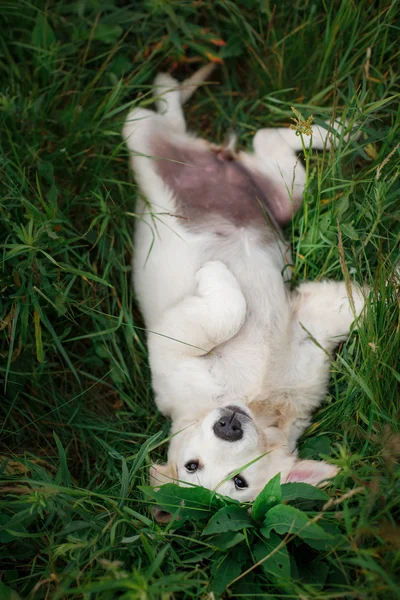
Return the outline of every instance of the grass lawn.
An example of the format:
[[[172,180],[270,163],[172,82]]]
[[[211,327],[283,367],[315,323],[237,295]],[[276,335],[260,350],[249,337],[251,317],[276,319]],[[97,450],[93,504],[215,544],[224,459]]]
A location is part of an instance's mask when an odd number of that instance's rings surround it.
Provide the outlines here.
[[[399,281],[394,272],[399,259],[400,211],[400,133],[399,4],[394,0],[297,0],[275,3],[268,0],[3,0],[0,4],[0,259],[0,365],[2,385],[0,408],[0,600],[98,600],[250,598],[275,599],[397,599],[400,587]],[[210,59],[221,63],[208,84],[191,100],[187,111],[190,127],[220,142],[232,127],[246,148],[258,127],[289,125],[296,109],[319,124],[335,115],[348,120],[360,136],[327,153],[306,152],[308,180],[303,207],[285,232],[293,247],[293,281],[352,278],[371,287],[365,319],[334,359],[328,396],[299,444],[302,457],[324,457],[342,467],[340,473],[324,492],[293,484],[293,488],[272,481],[249,517],[247,509],[201,489],[180,490],[170,485],[156,497],[147,486],[150,460],[165,458],[168,422],[156,412],[152,397],[144,331],[131,285],[136,186],[129,169],[120,129],[129,106],[149,103],[152,78],[163,68],[183,78]],[[183,518],[165,526],[155,522],[148,508],[156,501]]]

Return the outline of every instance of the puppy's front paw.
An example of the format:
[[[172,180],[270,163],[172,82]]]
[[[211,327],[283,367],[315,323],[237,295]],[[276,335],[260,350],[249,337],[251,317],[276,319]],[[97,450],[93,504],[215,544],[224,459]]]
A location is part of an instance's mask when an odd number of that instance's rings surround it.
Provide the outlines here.
[[[235,277],[225,264],[220,261],[208,261],[196,272],[196,282],[199,294],[204,297],[214,290],[227,286],[236,289],[240,292],[240,287]]]
[[[196,275],[196,281],[198,290],[198,294],[204,307],[204,311],[210,338],[214,347],[226,341],[236,334],[242,326],[246,316],[246,301],[238,282],[226,265],[219,261],[209,261],[203,265]]]

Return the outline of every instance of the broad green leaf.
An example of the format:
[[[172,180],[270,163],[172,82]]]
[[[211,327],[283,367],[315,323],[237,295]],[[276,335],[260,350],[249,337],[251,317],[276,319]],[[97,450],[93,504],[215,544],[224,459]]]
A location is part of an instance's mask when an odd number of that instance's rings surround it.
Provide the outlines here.
[[[179,508],[179,516],[194,519],[202,519],[210,516],[222,503],[215,494],[206,488],[201,487],[185,488],[172,483],[169,483],[162,486],[157,490],[149,486],[140,486],[145,495],[150,496],[158,506],[171,513],[175,513]]]
[[[196,553],[183,560],[182,559],[182,564],[200,563],[203,559],[205,559],[209,558],[214,555],[215,555],[215,550],[213,549],[206,549],[202,551],[196,551]]]
[[[294,507],[287,505],[277,505],[269,510],[264,521],[264,526],[260,531],[264,537],[269,538],[273,529],[280,534],[288,533],[297,535],[311,546],[318,549],[324,548],[333,540],[332,536],[325,531],[318,524],[311,521],[306,514]]]
[[[212,544],[216,547],[223,550],[228,549],[234,546],[243,541],[245,537],[242,533],[233,531],[228,531],[217,536],[212,540]]]
[[[329,566],[327,563],[320,561],[314,561],[310,563],[307,563],[299,569],[299,575],[302,581],[303,582],[309,585],[311,585],[314,590],[321,590],[324,585],[329,572]]]
[[[226,45],[222,47],[220,51],[220,55],[222,59],[237,57],[242,54],[244,50],[244,46],[242,38],[239,34],[235,34],[230,37]]]
[[[350,223],[342,223],[340,226],[342,232],[349,238],[353,240],[357,240],[359,239],[359,235],[352,224]]]
[[[318,524],[326,533],[332,537],[331,543],[332,547],[339,543],[342,538],[342,535],[339,528],[338,524],[332,522],[327,518],[323,518],[318,521]],[[329,517],[329,513],[327,513],[327,517]]]
[[[321,454],[330,455],[332,450],[330,441],[329,437],[325,436],[317,436],[309,439],[305,441],[301,448],[301,458],[309,459],[310,458],[317,458]]]
[[[323,233],[327,231],[330,226],[332,222],[332,218],[329,212],[320,216],[318,223],[318,226],[319,230]]]
[[[241,574],[241,565],[234,553],[230,552],[224,556],[223,560],[214,568],[215,562],[212,569],[213,574],[212,587],[213,591],[217,594],[222,594],[225,590],[227,585],[233,580]]]
[[[118,77],[122,77],[132,69],[132,61],[128,57],[123,55],[119,55],[110,65],[110,71]]]
[[[263,562],[261,566],[265,572],[273,574],[280,578],[289,578],[291,573],[290,566],[290,557],[286,545],[284,545],[278,550],[275,549],[282,543],[282,538],[272,532],[270,537],[264,541],[256,544],[253,549],[254,555],[257,561],[260,561],[271,554],[269,558]]]
[[[38,166],[38,171],[40,175],[46,179],[48,183],[52,183],[54,180],[54,167],[52,163],[48,161],[42,161]]]
[[[99,24],[96,28],[93,34],[93,39],[100,41],[106,44],[115,44],[122,34],[123,30],[119,25]]]
[[[283,501],[289,501],[298,499],[315,500],[326,501],[330,498],[324,491],[309,484],[301,482],[294,482],[292,483],[286,483],[281,485],[282,497]]]
[[[263,521],[268,510],[274,506],[282,502],[282,495],[280,481],[280,473],[279,473],[270,480],[256,498],[252,508],[252,517],[257,521]]]
[[[230,505],[222,508],[212,517],[203,531],[203,535],[207,535],[232,531],[237,531],[254,526],[251,518],[248,513],[247,509],[234,505]]]
[[[44,14],[38,11],[31,37],[32,43],[35,47],[46,49],[49,49],[56,41],[55,35]]]
[[[0,598],[3,600],[20,600],[20,597],[17,592],[16,592],[11,588],[0,581]]]

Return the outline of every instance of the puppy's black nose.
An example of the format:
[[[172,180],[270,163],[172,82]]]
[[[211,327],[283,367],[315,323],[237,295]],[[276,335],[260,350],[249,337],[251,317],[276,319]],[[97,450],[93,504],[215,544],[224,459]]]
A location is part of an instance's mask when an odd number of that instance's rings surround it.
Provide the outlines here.
[[[213,425],[213,431],[217,437],[226,441],[233,442],[240,440],[243,436],[242,425],[236,417],[234,412],[230,415],[223,416]]]

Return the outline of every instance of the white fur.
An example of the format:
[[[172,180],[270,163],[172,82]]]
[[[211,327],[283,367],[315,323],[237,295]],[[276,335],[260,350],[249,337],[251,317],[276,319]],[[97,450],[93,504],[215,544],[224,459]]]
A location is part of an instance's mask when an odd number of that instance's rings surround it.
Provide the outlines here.
[[[131,154],[131,163],[143,196],[139,202],[135,237],[134,286],[147,329],[152,380],[158,408],[172,419],[172,438],[169,450],[169,467],[155,466],[153,483],[177,479],[184,485],[195,483],[243,500],[251,500],[271,477],[281,470],[283,481],[302,480],[315,484],[336,474],[336,468],[323,462],[298,461],[294,452],[297,439],[309,422],[311,413],[324,397],[329,375],[329,354],[338,342],[347,339],[353,319],[363,310],[363,294],[356,285],[352,290],[355,306],[353,315],[344,283],[325,281],[301,284],[292,294],[281,275],[290,259],[290,250],[278,235],[274,244],[264,245],[259,231],[251,227],[238,227],[222,222],[226,234],[223,243],[207,228],[193,233],[175,213],[174,195],[157,174],[148,141],[155,132],[185,147],[209,149],[211,144],[188,134],[181,104],[191,94],[167,75],[159,75],[155,82],[158,112],[137,108],[128,115],[123,134]],[[306,172],[294,153],[301,150],[301,140],[291,129],[262,129],[254,136],[254,153],[240,152],[237,158],[249,170],[264,175],[273,180],[278,191],[275,202],[282,205],[282,214],[286,214],[289,194],[294,212],[301,202]],[[218,418],[220,408],[230,404],[243,406],[254,419],[245,423],[243,439],[237,442],[227,442],[214,436],[212,425]],[[249,486],[238,491],[229,475],[255,460],[243,473]],[[313,148],[329,146],[325,130],[313,127]],[[185,463],[198,459],[202,466],[194,474],[186,472]],[[199,85],[203,77],[191,78],[191,86]],[[203,78],[211,72],[205,69]]]

